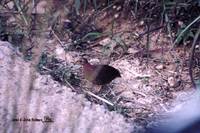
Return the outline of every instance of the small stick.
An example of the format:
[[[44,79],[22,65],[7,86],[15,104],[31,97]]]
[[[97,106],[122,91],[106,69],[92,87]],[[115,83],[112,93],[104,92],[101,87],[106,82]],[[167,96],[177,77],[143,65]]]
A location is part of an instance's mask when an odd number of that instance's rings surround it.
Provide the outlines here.
[[[133,93],[138,94],[144,97],[147,97],[147,95],[139,91],[135,90],[134,89]]]
[[[66,79],[65,81],[68,85],[73,91],[77,91],[76,90]]]
[[[63,42],[62,42],[56,34],[52,28],[51,30],[52,32],[55,37],[61,45],[62,46],[64,46]]]
[[[24,21],[26,25],[27,26],[28,26],[28,22],[26,17],[19,4],[19,2],[18,4],[15,0],[14,2],[15,4],[19,13],[22,17],[22,18]]]
[[[190,51],[189,65],[189,74],[192,84],[194,87],[195,89],[197,87],[195,81],[193,77],[193,73],[192,68],[194,64],[194,60],[195,56],[194,58],[195,50],[195,46],[199,43],[196,43],[199,37],[200,33],[200,25],[199,28],[195,35],[192,45],[191,52]]]
[[[93,93],[89,91],[83,90],[84,92],[91,96],[95,97],[95,98],[108,104],[109,105],[114,106],[114,104],[107,100],[97,95],[96,95]]]

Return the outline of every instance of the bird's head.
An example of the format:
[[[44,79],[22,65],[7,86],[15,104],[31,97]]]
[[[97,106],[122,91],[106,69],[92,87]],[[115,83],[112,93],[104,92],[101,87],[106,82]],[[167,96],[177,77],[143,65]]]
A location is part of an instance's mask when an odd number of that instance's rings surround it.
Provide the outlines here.
[[[87,59],[82,57],[83,58],[81,58],[76,62],[81,65],[89,64],[88,60]]]
[[[82,58],[81,61],[82,64],[88,64],[88,60],[86,58]]]

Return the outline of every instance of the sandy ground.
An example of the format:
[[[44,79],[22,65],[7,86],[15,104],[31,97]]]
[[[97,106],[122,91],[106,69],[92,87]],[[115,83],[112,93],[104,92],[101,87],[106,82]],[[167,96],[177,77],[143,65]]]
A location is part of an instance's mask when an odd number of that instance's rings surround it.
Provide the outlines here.
[[[52,132],[63,133],[61,132],[70,133],[72,132],[77,133],[96,133],[100,132],[105,133],[110,133],[114,132],[121,133],[129,133],[133,131],[134,125],[126,122],[123,116],[115,112],[110,112],[101,105],[97,105],[86,100],[83,95],[77,94],[71,91],[71,89],[65,86],[60,85],[58,82],[52,80],[50,76],[47,75],[43,76],[37,73],[33,74],[32,67],[30,63],[26,62],[19,56],[17,51],[10,44],[6,42],[0,42],[0,111],[0,127],[1,131],[6,132],[12,133],[16,132],[24,132],[28,133],[35,132],[39,133],[42,132]]]

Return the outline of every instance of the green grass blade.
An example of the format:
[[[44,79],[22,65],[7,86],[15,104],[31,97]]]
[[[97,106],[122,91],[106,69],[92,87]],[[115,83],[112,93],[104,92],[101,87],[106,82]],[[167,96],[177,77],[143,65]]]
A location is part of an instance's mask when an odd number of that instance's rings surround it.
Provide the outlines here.
[[[75,8],[78,15],[79,13],[79,11],[81,4],[80,0],[75,0]]]
[[[186,27],[183,31],[182,29],[182,31],[179,35],[175,40],[173,44],[173,48],[176,44],[180,39],[181,38],[182,38],[185,32],[196,22],[200,20],[200,16],[199,16],[187,26]]]

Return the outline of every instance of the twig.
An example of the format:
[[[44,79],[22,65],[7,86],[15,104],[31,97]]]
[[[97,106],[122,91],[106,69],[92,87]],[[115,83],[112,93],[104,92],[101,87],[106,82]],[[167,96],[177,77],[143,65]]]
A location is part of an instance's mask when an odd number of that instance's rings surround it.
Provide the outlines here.
[[[165,25],[161,25],[161,26],[153,28],[154,29],[150,29],[144,32],[139,34],[140,35],[136,35],[139,36],[135,39],[140,39],[141,38],[146,34],[148,34],[156,31],[161,29],[161,28],[165,27]]]
[[[147,36],[147,41],[146,46],[147,60],[147,68],[148,66],[150,54],[149,52],[150,44],[150,31],[149,33],[150,27],[149,20],[147,20],[147,33],[148,31]]]
[[[22,10],[18,2],[16,2],[16,0],[14,2],[18,10],[18,11],[22,17],[26,25],[27,26],[28,26],[28,22],[26,17],[25,16],[25,15]]]
[[[125,70],[127,71],[134,75],[133,77],[136,78],[150,78],[152,76],[149,74],[142,74],[134,73],[128,69]]]
[[[165,76],[157,70],[154,71],[158,74],[158,75],[162,77],[163,80],[167,81],[167,77],[163,77]]]
[[[70,88],[74,91],[76,91],[76,90],[65,78],[65,81]]]
[[[163,4],[164,12],[163,11],[165,21],[167,25],[167,29],[170,39],[170,43],[172,47],[171,48],[169,52],[169,53],[173,60],[177,60],[177,58],[174,54],[174,49],[173,40],[172,29],[171,31],[170,21],[168,15],[166,11],[166,5],[164,0],[163,0]]]
[[[55,37],[61,45],[63,48],[64,44],[63,43],[56,34],[52,28],[51,31]]]
[[[144,97],[147,97],[147,95],[139,91],[135,90],[134,89],[133,93],[140,95]]]
[[[193,64],[193,60],[195,51],[195,48],[197,43],[196,43],[200,34],[200,25],[198,29],[198,30],[195,35],[192,46],[190,54],[189,65],[189,75],[191,79],[192,85],[193,83],[194,88],[196,88],[196,86],[193,76],[192,68]]]
[[[169,111],[161,102],[160,106],[166,111],[164,112],[169,112]]]
[[[83,90],[84,92],[91,96],[95,97],[95,98],[108,104],[109,105],[114,106],[114,104],[107,100],[97,95],[96,95],[93,93],[89,91]]]
[[[178,39],[182,36],[183,36],[183,35],[192,25],[200,20],[200,15],[193,21],[182,31],[181,32],[174,42],[173,44],[173,48],[177,42]]]

